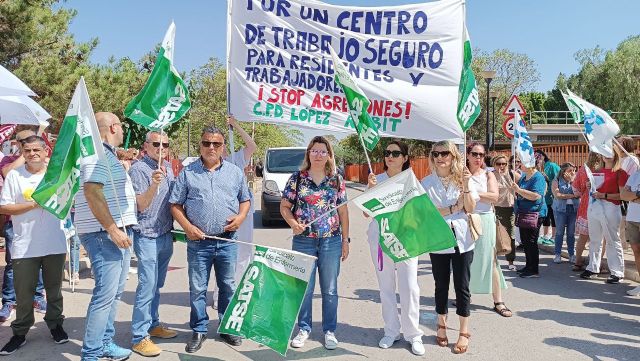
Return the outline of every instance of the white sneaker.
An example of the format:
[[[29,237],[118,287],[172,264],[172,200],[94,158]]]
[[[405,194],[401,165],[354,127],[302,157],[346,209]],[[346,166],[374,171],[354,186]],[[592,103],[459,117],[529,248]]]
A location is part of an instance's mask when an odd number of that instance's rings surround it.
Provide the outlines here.
[[[395,337],[386,335],[379,341],[379,347],[383,349],[387,349],[391,347],[396,341],[400,340],[400,334]]]
[[[562,263],[562,259],[561,255],[555,255],[553,262],[557,264],[558,264]]]
[[[576,255],[572,255],[574,256],[570,256],[570,262],[571,264],[575,264],[577,259]]]
[[[422,337],[417,337],[412,340],[411,345],[411,349],[412,353],[416,355],[421,356],[425,354],[425,349],[422,341]]]
[[[635,296],[640,296],[640,286],[638,286],[626,292],[628,294],[626,295]]]
[[[301,330],[299,332],[294,339],[290,342],[291,347],[295,348],[299,348],[304,347],[305,341],[309,338],[309,334],[307,331]]]
[[[325,334],[325,345],[324,345],[327,350],[332,350],[336,349],[338,345],[338,341],[335,336],[333,332],[329,331],[328,330]]]

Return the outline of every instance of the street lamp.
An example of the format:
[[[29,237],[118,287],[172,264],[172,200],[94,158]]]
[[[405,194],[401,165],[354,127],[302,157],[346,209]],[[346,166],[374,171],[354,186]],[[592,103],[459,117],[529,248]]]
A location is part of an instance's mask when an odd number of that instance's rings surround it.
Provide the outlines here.
[[[488,152],[490,144],[489,113],[490,85],[491,81],[495,78],[496,72],[491,70],[481,70],[481,75],[485,80],[487,85],[486,108],[486,140],[485,147]]]
[[[497,94],[494,90],[490,92],[490,97],[492,101],[492,124],[491,143],[492,147],[495,152],[495,102],[497,98]]]

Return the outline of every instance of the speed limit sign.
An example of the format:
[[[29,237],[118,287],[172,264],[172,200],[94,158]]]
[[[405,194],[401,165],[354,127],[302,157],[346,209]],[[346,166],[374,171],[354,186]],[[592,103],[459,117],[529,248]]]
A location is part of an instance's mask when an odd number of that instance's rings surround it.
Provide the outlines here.
[[[503,122],[502,128],[505,135],[510,139],[514,137],[515,131],[515,124],[514,117],[515,116],[511,115]]]

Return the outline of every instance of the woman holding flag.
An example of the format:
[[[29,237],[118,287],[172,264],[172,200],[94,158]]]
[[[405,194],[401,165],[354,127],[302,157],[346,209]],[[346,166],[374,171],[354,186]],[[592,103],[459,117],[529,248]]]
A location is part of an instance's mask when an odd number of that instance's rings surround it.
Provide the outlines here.
[[[418,256],[395,264],[390,257],[383,253],[379,245],[380,239],[379,224],[372,219],[367,232],[368,240],[379,286],[384,324],[384,335],[378,344],[380,348],[386,349],[392,346],[394,342],[399,340],[401,331],[405,340],[410,343],[412,352],[416,355],[424,355],[425,351],[422,341],[423,332],[419,329],[419,321],[420,291],[417,279]],[[384,152],[384,172],[378,175],[370,174],[368,181],[368,188],[374,188],[378,182],[382,182],[402,172],[410,167],[409,154],[409,145],[399,140],[392,140],[387,146]],[[396,292],[396,280],[399,289],[401,312],[399,316],[397,309]]]
[[[611,274],[606,282],[612,284],[618,284],[624,275],[624,266],[623,251],[619,231],[619,227],[622,217],[620,206],[620,194],[630,176],[621,168],[620,159],[616,152],[612,152],[612,157],[603,156],[604,167],[600,171],[603,176],[596,177],[588,168],[586,170],[591,182],[590,203],[587,212],[590,243],[589,244],[589,264],[580,277],[584,279],[589,279],[600,272],[602,245],[601,239],[605,238],[607,261]]]
[[[430,254],[433,275],[435,282],[435,299],[438,324],[436,340],[438,345],[442,347],[448,347],[447,328],[448,296],[451,271],[453,267],[454,286],[456,295],[456,312],[460,318],[459,337],[453,349],[453,353],[460,354],[467,352],[469,340],[470,292],[469,286],[470,276],[470,268],[473,258],[475,245],[470,231],[467,213],[474,212],[479,196],[470,182],[471,174],[464,166],[462,157],[455,144],[450,141],[441,141],[434,144],[430,153],[429,162],[432,173],[423,179],[421,183],[424,189],[440,213],[450,226],[457,240],[457,245],[453,248]]]
[[[345,261],[349,253],[349,223],[347,207],[334,208],[347,202],[346,187],[343,179],[335,170],[333,149],[328,140],[321,136],[316,136],[309,142],[301,169],[290,177],[284,189],[280,209],[282,216],[291,227],[294,234],[292,250],[317,257],[316,261],[311,273],[306,293],[298,317],[299,332],[290,345],[295,348],[303,347],[310,334],[312,323],[312,301],[315,285],[316,265],[318,270],[322,299],[322,324],[326,349],[333,350],[339,345],[336,337],[338,297],[337,282],[340,269],[340,260]]]

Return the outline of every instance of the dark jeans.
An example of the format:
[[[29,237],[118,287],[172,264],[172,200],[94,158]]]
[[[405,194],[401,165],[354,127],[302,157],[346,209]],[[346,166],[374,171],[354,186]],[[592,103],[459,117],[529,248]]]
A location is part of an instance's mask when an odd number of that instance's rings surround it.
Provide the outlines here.
[[[16,295],[14,287],[14,275],[12,261],[12,257],[10,251],[14,236],[12,222],[10,221],[5,223],[3,230],[5,241],[5,260],[6,264],[3,275],[2,296],[2,305],[9,304],[16,305]],[[44,300],[45,292],[42,275],[42,270],[40,270],[39,276],[33,300]],[[29,303],[31,306],[32,302]]]
[[[14,260],[14,266],[17,303],[16,312],[16,318],[11,324],[14,335],[26,335],[29,330],[34,323],[34,311],[32,303],[35,292],[39,273],[42,268],[44,271],[44,285],[46,290],[47,306],[46,313],[44,319],[49,329],[53,329],[62,324],[64,319],[63,312],[63,298],[61,290],[66,254],[46,255],[48,256],[17,259]]]
[[[513,232],[514,230],[515,215],[512,207],[495,207],[495,213],[498,220],[506,229],[510,236],[511,240],[511,252],[505,255],[507,262],[514,262],[516,257],[516,248],[514,234]]]
[[[473,260],[473,250],[461,254],[456,246],[455,253],[447,254],[440,254],[430,253],[433,275],[435,282],[435,296],[436,310],[437,314],[444,315],[448,314],[448,298],[451,270],[453,268],[454,287],[456,296],[456,314],[462,317],[470,317],[470,300],[471,294],[469,289],[470,273],[470,266]]]
[[[538,218],[537,228],[526,228],[520,227],[520,237],[522,245],[523,245],[526,259],[525,270],[531,272],[535,273],[539,273],[539,250],[537,241],[539,236],[540,228],[542,223],[542,219]]]

